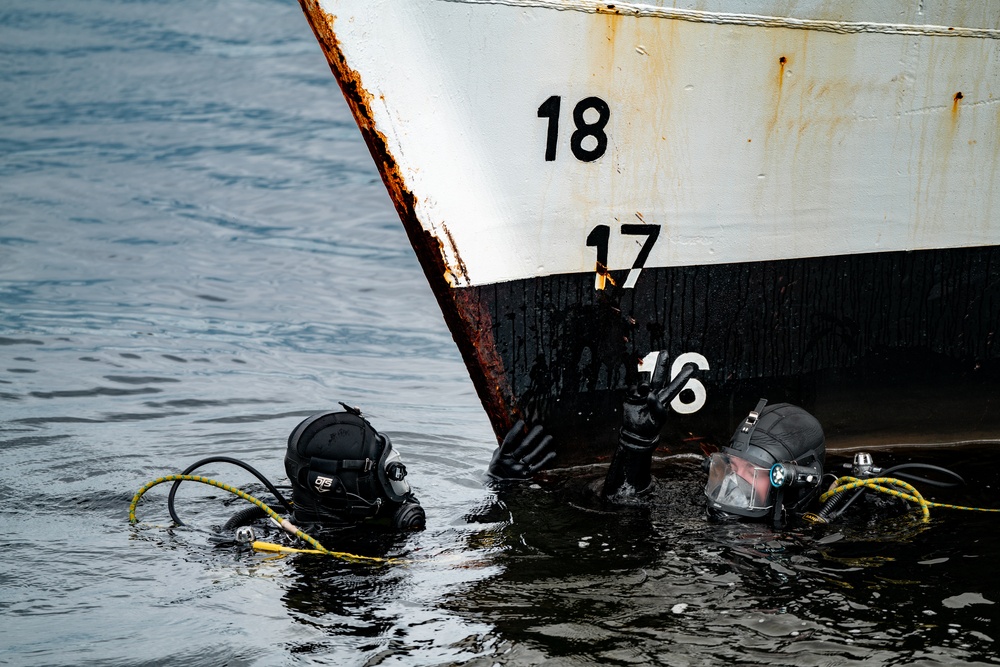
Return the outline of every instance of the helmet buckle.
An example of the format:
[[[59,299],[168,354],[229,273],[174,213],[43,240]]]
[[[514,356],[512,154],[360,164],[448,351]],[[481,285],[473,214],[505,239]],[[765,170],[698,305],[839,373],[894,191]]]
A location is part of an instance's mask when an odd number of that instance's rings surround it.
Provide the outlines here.
[[[744,421],[741,429],[742,433],[747,434],[751,433],[754,429],[759,419],[760,415],[767,403],[767,400],[762,398],[755,407],[748,415]]]

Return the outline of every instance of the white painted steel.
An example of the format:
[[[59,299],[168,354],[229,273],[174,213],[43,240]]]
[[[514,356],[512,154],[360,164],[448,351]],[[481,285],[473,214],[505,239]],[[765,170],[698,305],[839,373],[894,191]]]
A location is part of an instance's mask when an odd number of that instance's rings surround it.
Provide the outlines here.
[[[1000,154],[1000,3],[984,1],[963,4],[913,1],[692,3],[695,8],[556,0],[322,0],[345,59],[371,95],[371,112],[409,190],[416,196],[419,223],[439,240],[453,286],[479,285],[543,275],[595,271],[596,249],[585,242],[595,225],[610,225],[609,268],[630,268],[645,237],[620,234],[620,224],[661,225],[661,231],[645,266],[695,265],[904,250],[1000,244]],[[576,160],[570,149],[573,105],[593,95],[610,105],[607,152],[593,163]],[[554,94],[562,97],[556,160],[544,160],[548,121],[538,116],[539,105]],[[599,13],[613,4],[617,13]]]

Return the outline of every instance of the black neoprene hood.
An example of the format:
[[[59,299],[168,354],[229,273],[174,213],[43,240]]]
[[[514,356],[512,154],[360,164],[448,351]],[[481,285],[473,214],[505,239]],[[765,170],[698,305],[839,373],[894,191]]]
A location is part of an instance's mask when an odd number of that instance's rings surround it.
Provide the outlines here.
[[[808,464],[817,460],[822,464],[825,457],[825,437],[821,424],[812,414],[797,406],[786,403],[765,406],[759,413],[748,441],[742,436],[743,423],[738,427],[724,451],[734,453],[763,467],[769,467],[777,462],[794,462],[800,464]]]
[[[329,513],[349,522],[376,516],[387,501],[399,501],[387,493],[382,463],[391,448],[388,438],[376,431],[363,416],[350,412],[328,412],[314,415],[301,422],[289,436],[285,459],[285,469],[293,488],[293,496],[297,510],[308,510]]]

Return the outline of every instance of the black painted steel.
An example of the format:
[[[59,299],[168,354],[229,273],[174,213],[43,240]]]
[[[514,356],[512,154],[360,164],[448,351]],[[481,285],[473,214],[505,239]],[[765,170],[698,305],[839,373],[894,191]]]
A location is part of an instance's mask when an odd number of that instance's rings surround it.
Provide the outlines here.
[[[1000,350],[996,338],[1000,297],[1000,247],[867,254],[736,264],[644,269],[633,289],[621,288],[627,272],[611,272],[607,290],[596,291],[594,274],[555,275],[473,288],[477,302],[491,314],[493,342],[504,371],[491,379],[505,384],[522,418],[541,423],[557,438],[563,463],[593,460],[611,452],[618,425],[620,405],[626,387],[637,379],[637,362],[652,350],[663,350],[672,357],[691,351],[705,355],[711,366],[699,376],[707,389],[707,405],[694,415],[677,415],[665,434],[664,442],[725,441],[736,422],[761,396],[802,405],[822,419],[832,447],[1000,438]]]

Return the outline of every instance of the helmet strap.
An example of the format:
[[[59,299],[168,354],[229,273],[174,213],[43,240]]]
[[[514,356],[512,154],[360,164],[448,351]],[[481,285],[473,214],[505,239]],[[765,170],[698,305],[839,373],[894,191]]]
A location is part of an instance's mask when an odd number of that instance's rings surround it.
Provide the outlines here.
[[[754,410],[749,413],[740,427],[734,440],[734,449],[745,451],[749,445],[750,440],[759,420],[760,414],[767,403],[767,399],[761,398]]]
[[[311,469],[322,472],[335,475],[341,472],[357,472],[362,474],[367,473],[374,467],[374,462],[371,458],[359,459],[325,459],[317,457],[312,457],[309,464]]]
[[[779,487],[776,495],[773,513],[773,522],[775,530],[779,530],[783,527],[784,501],[784,487]]]

